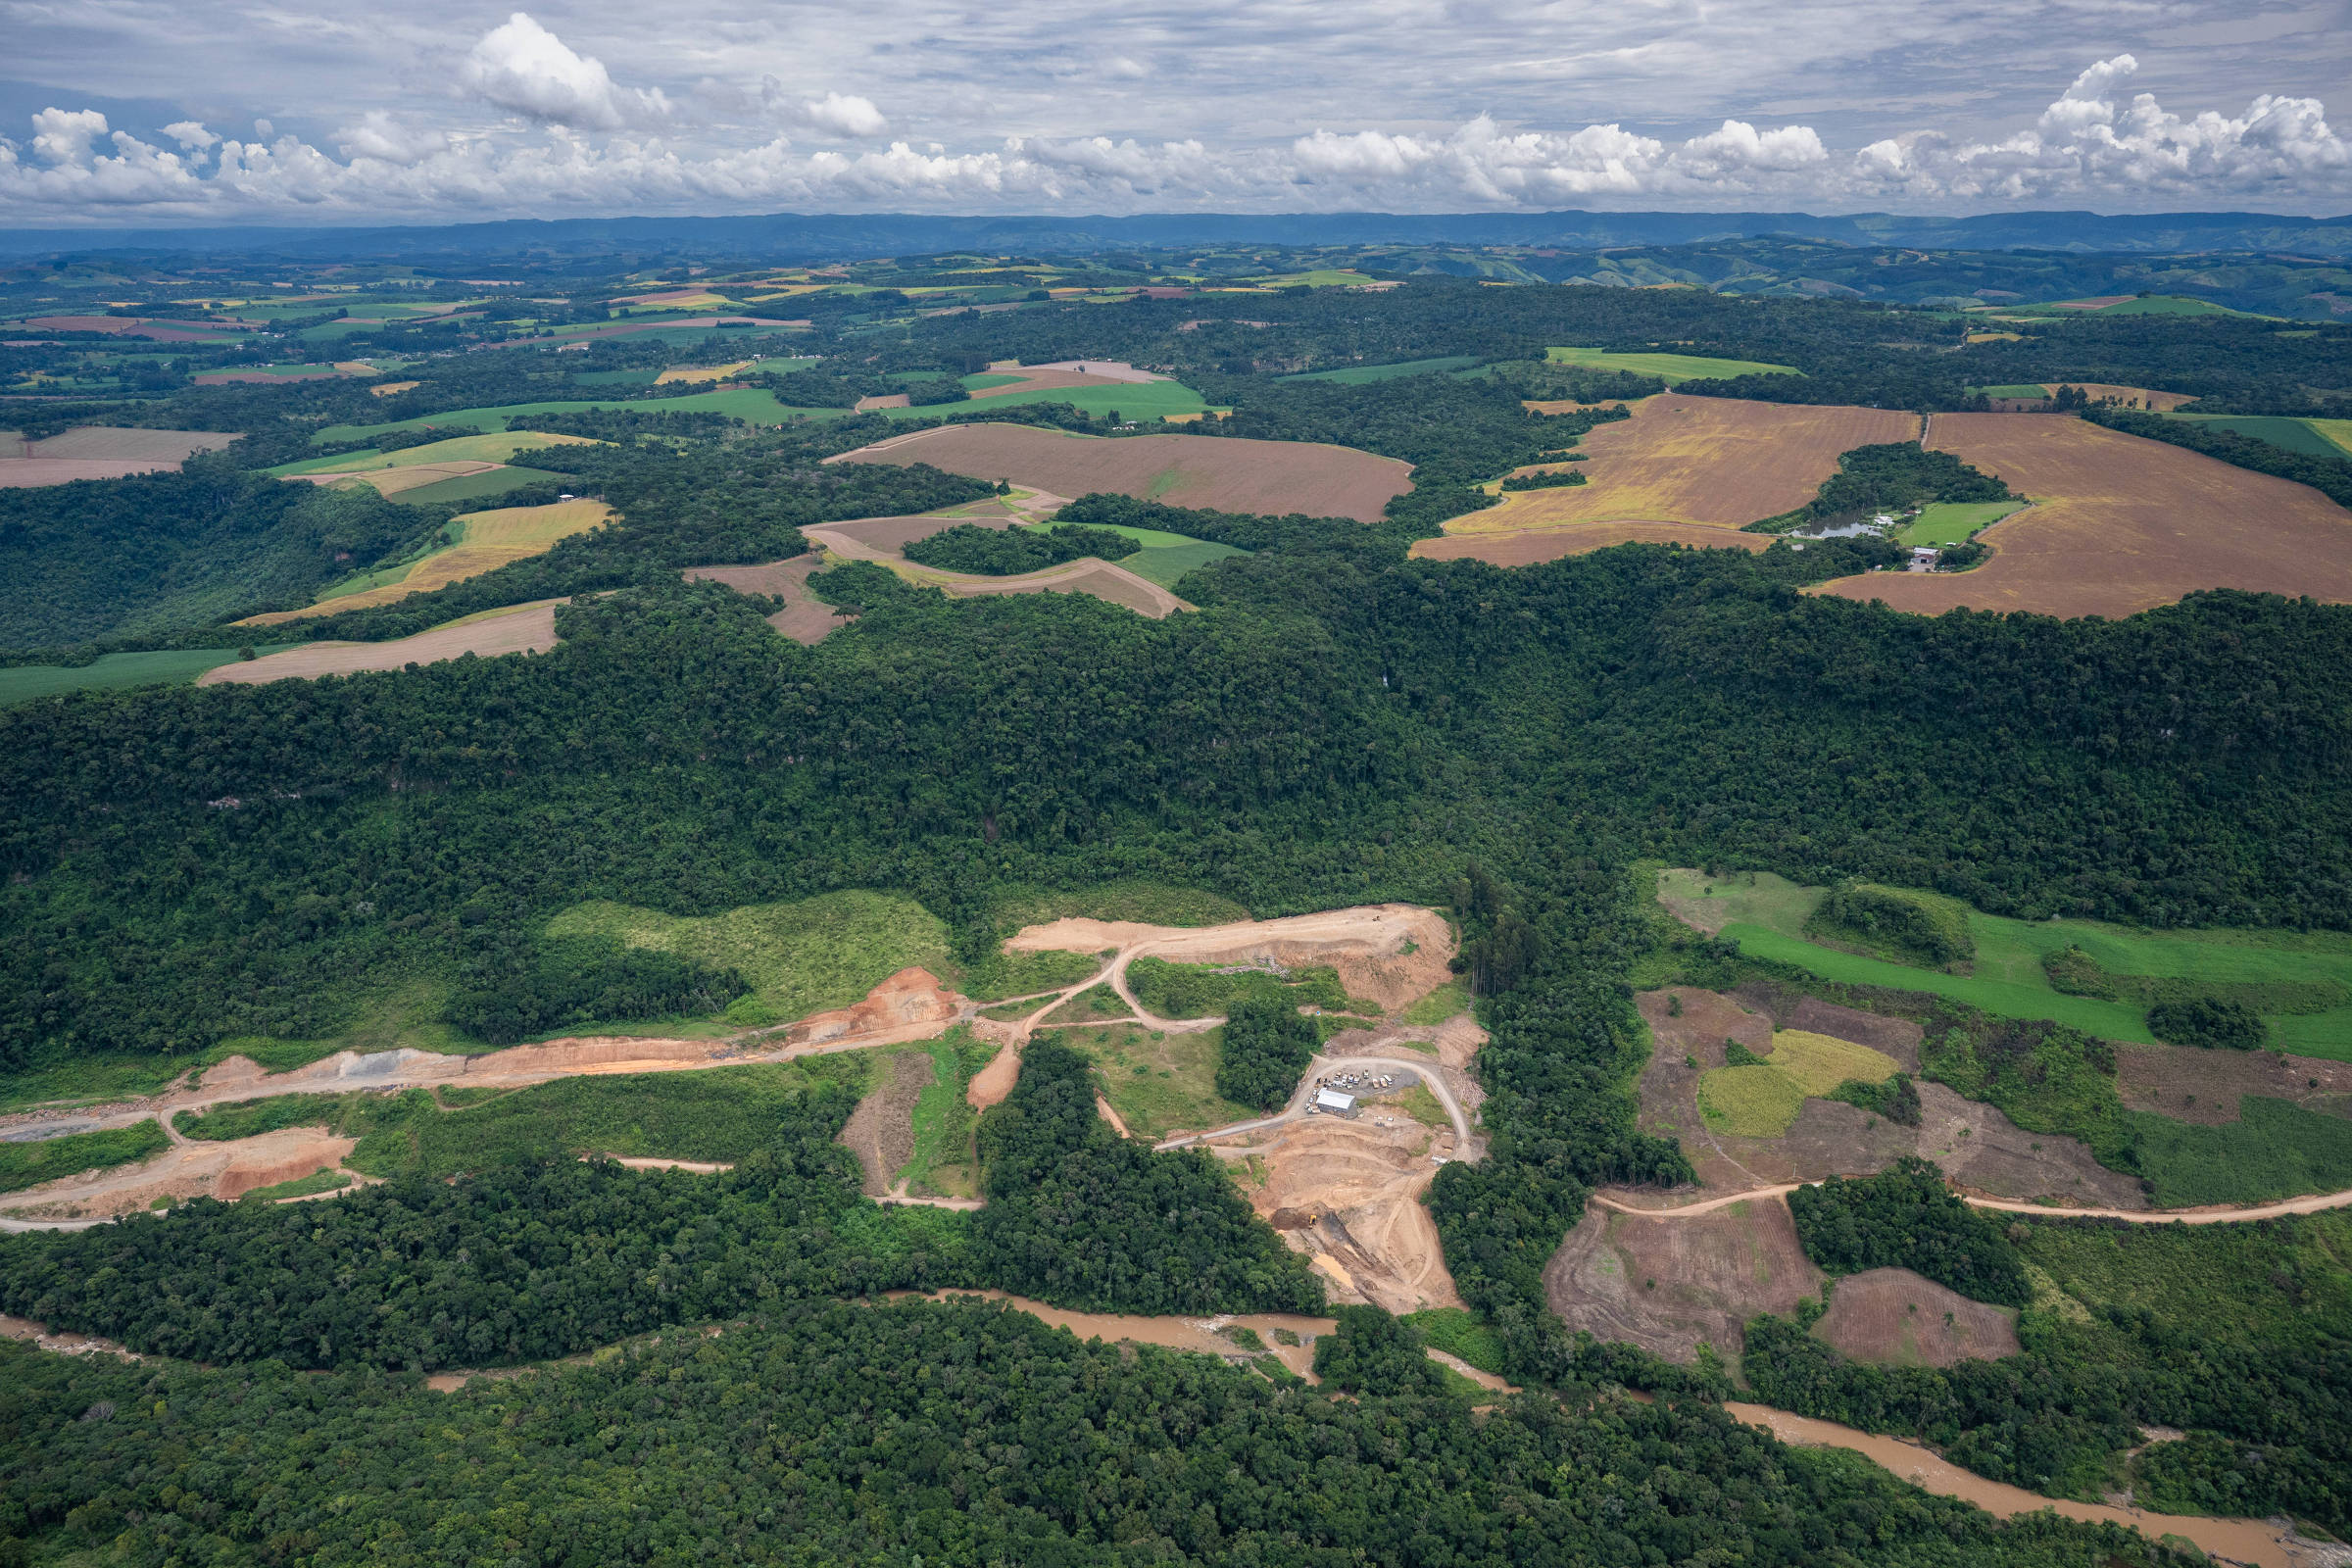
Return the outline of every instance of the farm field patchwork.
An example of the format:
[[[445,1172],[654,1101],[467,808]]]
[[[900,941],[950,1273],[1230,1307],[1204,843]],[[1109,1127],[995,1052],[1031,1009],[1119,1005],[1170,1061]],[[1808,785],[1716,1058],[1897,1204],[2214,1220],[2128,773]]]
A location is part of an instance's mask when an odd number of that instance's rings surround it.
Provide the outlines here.
[[[1105,490],[1174,506],[1256,514],[1341,515],[1377,521],[1387,501],[1409,488],[1409,465],[1346,447],[1189,435],[1091,437],[1028,426],[994,423],[938,427],[862,448],[827,461],[928,465],[986,480],[1002,478],[1062,498]]]
[[[2305,456],[2352,461],[2352,420],[2327,420],[2287,416],[2177,414],[2174,417],[2266,441],[2277,447]]]
[[[1823,480],[1837,471],[1838,455],[1857,446],[1913,439],[1919,431],[1919,416],[1885,410],[1771,404],[1667,393],[1635,404],[1631,418],[1600,425],[1581,440],[1586,486],[1505,493],[1497,506],[1447,521],[1447,535],[1516,533],[1570,524],[1674,523],[1737,531],[1748,522],[1788,512],[1812,500]]]
[[[2306,486],[2059,415],[1946,414],[1935,416],[1928,444],[2002,479],[2036,504],[1984,533],[1992,558],[1973,570],[1954,573],[1882,573],[1838,579],[1815,590],[1929,614],[1960,607],[1991,611],[2118,617],[2174,601],[2196,589],[2232,588],[2352,603],[2352,514]]]
[[[1791,367],[1745,360],[1685,355],[1668,352],[1626,352],[1575,347],[1550,347],[1545,357],[1553,362],[1605,370],[1619,370],[1659,377],[1671,386],[1682,380],[1731,378],[1748,374],[1801,374]]]
[[[2277,997],[2352,996],[2352,938],[2339,933],[2237,930],[2148,931],[2080,919],[2021,920],[1967,909],[1966,923],[1976,951],[1970,974],[1954,974],[1824,946],[1803,935],[1804,924],[1826,894],[1760,871],[1714,880],[1687,868],[1662,872],[1659,899],[1678,919],[1738,943],[1742,953],[1803,968],[1832,981],[1946,996],[1999,1016],[2059,1022],[2111,1040],[2155,1044],[2141,1005],[2056,991],[2043,968],[2044,955],[2079,947],[2112,976],[2179,980],[2245,990],[2280,1049],[2311,1056],[2352,1062],[2352,1005],[2331,1004],[2321,1010],[2285,1012],[2262,1004],[2266,990]]]
[[[564,445],[603,445],[587,437],[530,431],[502,431],[455,437],[381,454],[366,452],[287,463],[265,470],[282,477],[299,477],[458,462],[505,463],[517,453]]]
[[[424,555],[386,582],[331,595],[306,609],[249,617],[239,625],[271,625],[383,604],[476,576],[518,560],[546,553],[561,539],[603,525],[613,514],[600,501],[574,501],[471,513],[452,519],[458,542]]]
[[[1775,1030],[1764,1061],[1713,1069],[1700,1079],[1697,1102],[1709,1127],[1750,1138],[1776,1138],[1787,1132],[1803,1107],[1805,1099],[1823,1097],[1848,1080],[1874,1085],[1885,1082],[1900,1066],[1893,1058],[1868,1047],[1805,1030]]]

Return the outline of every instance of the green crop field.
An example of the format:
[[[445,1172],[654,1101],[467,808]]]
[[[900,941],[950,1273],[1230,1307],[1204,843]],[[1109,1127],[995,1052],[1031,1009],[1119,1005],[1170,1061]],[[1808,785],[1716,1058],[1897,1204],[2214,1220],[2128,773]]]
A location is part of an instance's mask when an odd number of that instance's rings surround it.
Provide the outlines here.
[[[757,423],[781,424],[798,417],[838,418],[848,411],[832,409],[804,409],[783,405],[765,388],[748,388],[652,400],[561,400],[448,411],[397,421],[364,425],[331,425],[314,434],[313,440],[319,443],[368,440],[390,431],[426,428],[487,432],[503,431],[510,417],[618,409],[637,409],[662,413],[715,413]]]
[[[1971,393],[1992,398],[2017,399],[2045,399],[2051,396],[2047,388],[2039,384],[2019,383],[2013,384],[1976,386],[1965,389]]]
[[[1701,378],[1729,378],[1748,374],[1776,373],[1799,374],[1792,367],[1757,362],[1657,352],[1618,352],[1591,348],[1553,347],[1546,350],[1548,360],[1599,369],[1628,371],[1660,377],[1672,385],[1684,380]]]
[[[1231,546],[1203,541],[1197,541],[1180,546],[1149,548],[1119,563],[1123,567],[1162,587],[1172,589],[1186,573],[1223,559],[1250,553]]]
[[[1128,421],[1140,422],[1160,419],[1170,415],[1200,414],[1209,407],[1199,393],[1179,382],[1163,380],[1147,382],[1107,382],[1095,386],[1043,388],[1004,394],[981,401],[990,410],[1047,403],[1069,405],[1097,417],[1114,411]],[[946,412],[966,410],[967,404],[881,410],[892,417],[936,417]]]
[[[2285,416],[2173,414],[2166,417],[2192,421],[2264,441],[2287,451],[2306,456],[2337,460],[2352,458],[2352,454],[2333,440],[2324,426],[2352,426],[2352,421],[2324,421]]]
[[[1436,373],[1471,368],[1479,363],[1478,356],[1460,355],[1301,373],[1278,378],[1285,381],[1329,381],[1344,384],[1361,384],[1419,374]]]
[[[2256,313],[2239,312],[2202,299],[2160,295],[2129,300],[2103,309],[2099,314],[2110,316],[2134,316],[2147,315],[2170,316],[2248,316]]]
[[[170,1141],[156,1121],[144,1120],[128,1126],[75,1134],[35,1142],[0,1144],[0,1192],[13,1192],[92,1169],[108,1168],[143,1159],[170,1148]]]
[[[1907,546],[1941,546],[1962,543],[1979,530],[2022,508],[2027,503],[2012,501],[1984,503],[1934,503],[1926,507],[1919,517],[1896,534],[1897,541]]]
[[[391,499],[402,505],[460,504],[498,496],[528,486],[564,481],[564,476],[545,469],[507,467],[502,466],[488,471],[459,476],[397,493]]]
[[[2084,920],[2023,921],[1968,910],[1967,925],[1977,952],[1969,974],[1952,974],[1831,949],[1806,939],[1801,930],[1825,890],[1802,888],[1768,873],[1744,873],[1713,883],[1698,872],[1672,869],[1661,875],[1661,892],[1679,911],[1725,917],[1721,933],[1751,956],[1800,967],[1837,982],[1942,995],[2005,1017],[2053,1020],[2109,1039],[2154,1044],[2139,1005],[2055,991],[2041,967],[2044,955],[2079,946],[2112,975],[2205,982],[2230,987],[2308,987],[2332,983],[2352,992],[2352,938],[2343,934],[2231,930],[2149,931]],[[2314,1013],[2264,1013],[2278,1048],[2314,1056],[2352,1061],[2352,1004]]]
[[[910,898],[850,890],[795,903],[748,906],[710,916],[679,916],[604,902],[582,904],[556,916],[546,929],[550,937],[597,936],[738,970],[755,989],[728,1010],[731,1021],[748,1026],[781,1022],[852,1004],[902,968],[921,965],[944,977],[950,974],[947,927]]]
[[[979,391],[994,387],[1015,384],[1025,379],[1023,375],[999,372],[981,372],[962,376],[959,383],[968,391]]]
[[[177,684],[191,681],[214,666],[237,661],[240,655],[234,648],[110,654],[82,666],[29,665],[0,667],[0,708],[72,691],[115,689],[137,686]],[[298,644],[276,643],[256,646],[257,655],[278,652]]]

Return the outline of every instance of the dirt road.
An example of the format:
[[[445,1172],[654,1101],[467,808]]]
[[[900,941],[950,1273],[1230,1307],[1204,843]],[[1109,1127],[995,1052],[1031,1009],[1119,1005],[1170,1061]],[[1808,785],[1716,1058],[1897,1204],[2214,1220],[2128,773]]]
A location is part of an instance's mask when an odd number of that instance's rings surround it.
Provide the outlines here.
[[[2171,1223],[2203,1224],[2252,1221],[2352,1207],[2352,1190],[2329,1194],[2309,1195],[2252,1207],[2209,1207],[2170,1210],[2129,1210],[2110,1208],[2077,1208],[1961,1194],[1963,1201],[1977,1208],[2050,1218],[2106,1218],[2137,1223]],[[1683,1217],[1706,1213],[1751,1200],[1785,1197],[1798,1188],[1820,1183],[1788,1183],[1726,1194],[1686,1204],[1647,1208],[1597,1192],[1591,1200],[1612,1210],[1647,1217]]]
[[[1286,1107],[1278,1113],[1206,1131],[1180,1135],[1154,1146],[1159,1150],[1177,1149],[1210,1141],[1219,1141],[1283,1126],[1308,1114],[1320,1079],[1350,1073],[1385,1072],[1414,1077],[1427,1087],[1448,1114],[1464,1157],[1475,1158],[1469,1121],[1454,1095],[1431,1061],[1358,1055],[1328,1057],[1317,1055],[1311,1061]]]

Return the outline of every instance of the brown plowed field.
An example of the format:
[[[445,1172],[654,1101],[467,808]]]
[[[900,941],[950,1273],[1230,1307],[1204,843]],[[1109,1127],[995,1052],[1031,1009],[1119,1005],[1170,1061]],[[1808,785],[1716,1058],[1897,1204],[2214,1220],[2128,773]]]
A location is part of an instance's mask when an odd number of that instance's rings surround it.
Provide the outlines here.
[[[807,579],[821,562],[813,553],[786,561],[755,565],[690,567],[683,573],[687,578],[718,581],[743,593],[784,598],[786,608],[764,618],[781,634],[805,645],[812,645],[857,617],[837,615],[833,607],[814,598],[807,587]]]
[[[554,600],[476,619],[468,619],[386,643],[324,643],[215,667],[198,677],[197,685],[263,684],[281,679],[402,669],[409,663],[433,663],[472,653],[486,657],[526,651],[543,653],[557,646]]]
[[[1883,1364],[1945,1367],[1965,1358],[1996,1359],[2020,1353],[2014,1311],[1976,1301],[1905,1268],[1878,1268],[1853,1275],[1837,1283],[1828,1310],[1811,1332],[1851,1358]]]
[[[1254,514],[1343,515],[1368,522],[1378,519],[1387,501],[1410,488],[1408,464],[1339,446],[1173,434],[1114,438],[1082,436],[1017,424],[950,425],[893,438],[826,461],[930,465],[949,471],[991,480],[1001,478],[1066,497],[1108,491],[1183,507]]]
[[[959,516],[929,514],[869,518],[822,524],[829,533],[843,535],[881,552],[902,553],[906,545],[965,523],[998,531],[1011,527],[1013,519],[1008,514],[993,515]]]
[[[1758,1312],[1789,1313],[1800,1299],[1820,1293],[1825,1276],[1803,1255],[1786,1201],[1775,1195],[1688,1217],[1649,1218],[1592,1207],[1547,1265],[1544,1275],[1547,1300],[1571,1329],[1589,1330],[1598,1339],[1628,1341],[1678,1362],[1692,1362],[1703,1341],[1730,1361],[1736,1361],[1742,1346],[1742,1324]]]
[[[1128,609],[1150,618],[1163,618],[1184,604],[1175,596],[1122,569],[1096,561],[1074,564],[1077,569],[1000,579],[958,578],[948,589],[955,597],[978,597],[1034,593],[1083,593]]]
[[[2217,1125],[2239,1120],[2244,1096],[2291,1101],[2321,1112],[2352,1116],[2352,1063],[2258,1052],[2235,1052],[2178,1047],[2117,1044],[2118,1088],[2127,1108],[2155,1112],[2187,1123]]]
[[[1441,560],[1476,559],[1501,566],[1519,566],[1540,564],[1627,543],[1681,544],[1697,548],[1735,548],[1758,554],[1772,545],[1772,538],[1705,524],[1626,521],[1570,523],[1490,534],[1459,534],[1416,541],[1408,553],[1417,558]]]
[[[2136,404],[2163,413],[2197,400],[2193,395],[2169,392],[2146,388],[2114,384],[2078,382],[2074,383],[2044,383],[2045,389],[2054,395],[2059,385],[2072,384],[2095,402],[2109,400],[2130,404]]]
[[[1767,1055],[1774,1028],[1803,1029],[1869,1046],[1916,1071],[1922,1034],[1917,1024],[1828,1004],[1809,997],[1756,986],[1731,997],[1688,987],[1641,994],[1636,1003],[1652,1035],[1655,1050],[1638,1084],[1641,1130],[1678,1141],[1707,1190],[1736,1192],[1788,1182],[1876,1173],[1906,1153],[1936,1161],[1955,1181],[1998,1197],[2038,1198],[2136,1209],[2148,1206],[2136,1181],[2099,1166],[2080,1140],[2024,1131],[1991,1106],[1963,1099],[1941,1085],[1921,1081],[1922,1126],[1911,1129],[1841,1102],[1807,1098],[1794,1123],[1779,1138],[1746,1138],[1709,1130],[1696,1107],[1697,1083],[1706,1071],[1726,1065],[1726,1038]]]
[[[1580,487],[1506,493],[1497,507],[1448,521],[1447,534],[1514,533],[1568,524],[1637,521],[1699,524],[1732,530],[1809,503],[1845,451],[1867,444],[1908,440],[1919,434],[1919,416],[1906,413],[1837,406],[1805,407],[1665,393],[1634,405],[1631,419],[1597,426],[1579,443],[1590,483]]]
[[[1881,573],[1838,579],[1818,590],[1857,600],[1882,600],[1897,610],[1936,614],[1954,608],[2119,617],[2174,601],[2199,589],[2233,588],[2352,603],[2352,514],[2308,487],[2228,465],[2182,448],[2123,434],[2065,416],[1961,414],[1935,416],[1929,444],[2003,479],[2036,504],[1994,524],[1979,537],[1994,549],[1984,565],[1959,573]]]
[[[151,471],[174,471],[194,453],[219,450],[240,438],[234,433],[86,426],[70,429],[56,436],[28,442],[10,432],[6,449],[0,452],[0,488],[42,487],[85,479],[105,479]]]

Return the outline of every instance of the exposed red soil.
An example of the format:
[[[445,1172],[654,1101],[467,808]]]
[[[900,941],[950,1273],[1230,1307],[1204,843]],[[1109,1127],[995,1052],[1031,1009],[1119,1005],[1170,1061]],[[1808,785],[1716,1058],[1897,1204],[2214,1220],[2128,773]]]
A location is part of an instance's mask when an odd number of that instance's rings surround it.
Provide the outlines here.
[[[897,972],[851,1007],[816,1014],[789,1026],[784,1042],[789,1046],[814,1045],[845,1038],[873,1035],[875,1044],[925,1037],[957,1020],[960,1010],[959,1000],[924,968],[911,967]]]
[[[1996,1359],[2021,1353],[2014,1311],[1977,1301],[1905,1268],[1882,1268],[1856,1274],[1837,1282],[1827,1312],[1813,1327],[1812,1333],[1851,1358],[1883,1364],[1946,1367],[1964,1358]]]
[[[1409,488],[1409,465],[1346,447],[1178,434],[1093,438],[1019,424],[950,425],[894,438],[827,461],[927,465],[992,481],[1001,478],[1066,497],[1108,491],[1176,506],[1253,514],[1342,515],[1368,522],[1378,519],[1388,500]]]
[[[2116,1044],[2118,1085],[2125,1106],[2197,1124],[2217,1125],[2239,1120],[2242,1098],[2249,1095],[2294,1102],[2327,1113],[2352,1117],[2352,1063],[2260,1052],[2216,1051],[2182,1047]]]
[[[1770,548],[1773,538],[1701,523],[1622,521],[1616,522],[1573,522],[1501,533],[1453,535],[1415,541],[1408,552],[1416,558],[1442,560],[1476,559],[1504,567],[1540,564],[1627,543],[1680,544],[1695,548],[1727,548],[1758,553]]]
[[[545,652],[558,645],[553,600],[479,620],[439,627],[406,638],[377,644],[320,643],[262,658],[220,665],[200,676],[197,684],[263,684],[281,679],[400,669],[411,663],[434,663],[471,653],[485,657],[523,652]]]
[[[1775,1195],[1692,1216],[1650,1218],[1592,1207],[1544,1269],[1547,1301],[1572,1330],[1590,1330],[1598,1339],[1628,1341],[1675,1361],[1693,1362],[1702,1341],[1733,1361],[1741,1349],[1743,1321],[1759,1312],[1789,1313],[1800,1299],[1820,1293],[1825,1276],[1803,1255],[1787,1203]]]
[[[146,1210],[160,1199],[175,1201],[200,1196],[231,1200],[250,1192],[337,1167],[357,1144],[354,1139],[333,1137],[317,1127],[285,1129],[232,1142],[177,1144],[139,1163],[68,1177],[5,1196],[5,1205],[15,1217],[53,1219],[103,1218]]]
[[[1440,1166],[1429,1156],[1455,1152],[1451,1128],[1434,1133],[1392,1107],[1377,1107],[1356,1121],[1315,1117],[1286,1125],[1246,1152],[1258,1154],[1267,1179],[1250,1195],[1251,1205],[1324,1275],[1339,1301],[1364,1301],[1396,1313],[1460,1304],[1423,1196]],[[1240,1156],[1232,1151],[1218,1151],[1229,1163]]]
[[[1928,444],[2000,477],[2036,503],[1988,527],[1979,538],[1994,551],[1984,565],[1957,573],[1876,573],[1831,581],[1817,591],[1928,614],[1960,607],[2070,616],[2126,616],[2202,589],[2229,588],[2352,603],[2352,514],[2306,486],[2235,466],[2170,444],[2125,435],[2069,416],[1936,415]]]

